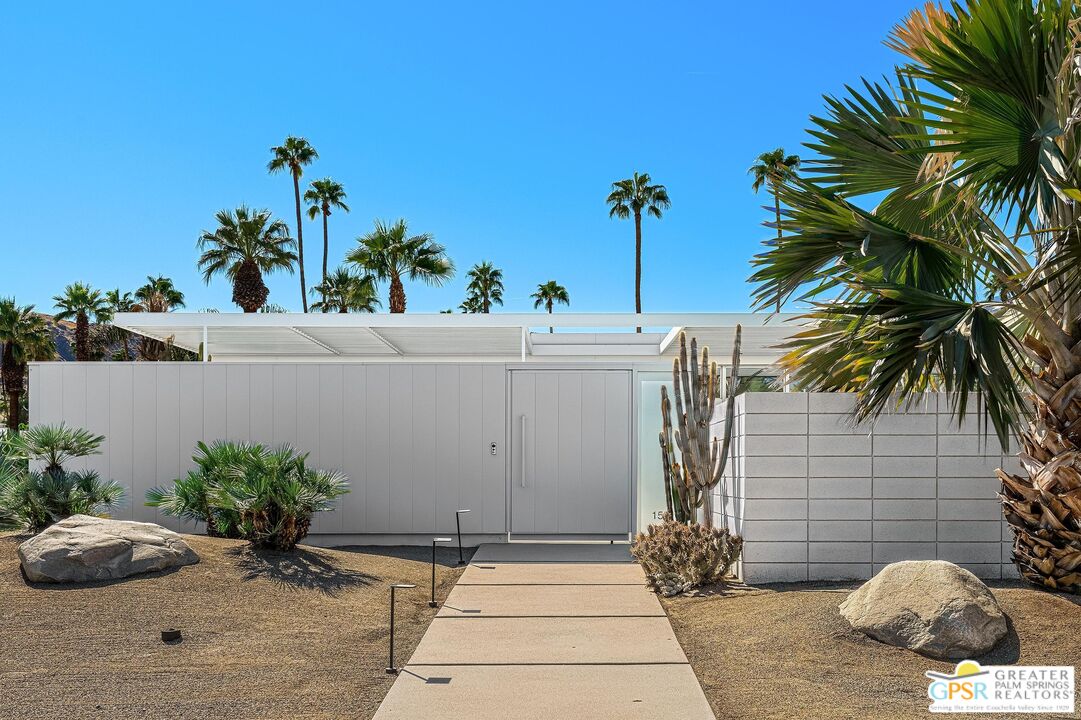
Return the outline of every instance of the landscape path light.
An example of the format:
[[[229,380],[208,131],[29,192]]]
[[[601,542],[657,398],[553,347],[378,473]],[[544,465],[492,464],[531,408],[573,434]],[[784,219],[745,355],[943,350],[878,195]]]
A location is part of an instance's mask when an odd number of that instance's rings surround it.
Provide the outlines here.
[[[395,594],[397,589],[411,589],[417,586],[413,584],[400,583],[391,585],[390,608],[390,628],[389,651],[389,662],[385,673],[392,674],[397,674],[399,670],[395,665],[394,655],[395,605]]]
[[[461,514],[471,512],[471,509],[460,509],[456,511],[456,519],[457,535],[459,554],[458,566],[465,565],[462,544],[460,520],[461,522]]]
[[[451,542],[453,538],[445,537],[434,537],[432,544],[431,584],[431,597],[429,603],[429,607],[434,608],[439,606],[436,600],[435,590],[436,586],[436,558],[437,544],[442,543]]]

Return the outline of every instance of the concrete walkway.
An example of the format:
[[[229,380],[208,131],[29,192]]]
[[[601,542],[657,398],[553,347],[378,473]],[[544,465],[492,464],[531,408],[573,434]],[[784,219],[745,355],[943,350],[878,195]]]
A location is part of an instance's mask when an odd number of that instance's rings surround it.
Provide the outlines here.
[[[714,715],[655,595],[646,589],[641,567],[631,561],[627,545],[591,544],[513,544],[482,545],[447,599],[375,715],[376,720],[439,718],[443,720],[586,720],[714,720]]]

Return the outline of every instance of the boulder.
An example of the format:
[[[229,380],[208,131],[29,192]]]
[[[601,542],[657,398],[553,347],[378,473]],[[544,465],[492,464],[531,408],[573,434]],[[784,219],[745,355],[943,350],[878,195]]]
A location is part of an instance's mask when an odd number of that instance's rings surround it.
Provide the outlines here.
[[[905,648],[935,659],[954,660],[977,657],[988,651],[1007,634],[1007,620],[990,590],[971,572],[945,561],[904,561],[888,565],[848,597],[840,606],[841,615],[856,629],[883,643]]]
[[[155,524],[107,519],[82,515],[75,515],[58,522],[19,546],[18,553],[24,573],[29,580],[40,582],[84,582],[119,579],[133,575],[197,563],[200,558],[177,533]]]

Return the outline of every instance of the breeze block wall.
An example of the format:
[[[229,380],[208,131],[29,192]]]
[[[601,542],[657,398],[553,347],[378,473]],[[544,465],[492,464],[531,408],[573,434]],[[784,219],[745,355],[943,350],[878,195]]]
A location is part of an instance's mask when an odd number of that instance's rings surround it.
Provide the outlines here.
[[[1003,453],[992,430],[983,428],[975,415],[958,425],[948,412],[945,395],[929,394],[914,407],[857,426],[852,419],[854,395],[825,393],[748,393],[736,399],[733,451],[726,474],[727,497],[714,502],[717,514],[746,539],[741,575],[749,583],[869,578],[886,564],[905,559],[941,559],[957,563],[984,578],[1017,577],[1010,558],[1012,535],[1001,514],[995,468],[1018,469],[1017,458]],[[723,419],[713,424],[716,434],[723,428]]]

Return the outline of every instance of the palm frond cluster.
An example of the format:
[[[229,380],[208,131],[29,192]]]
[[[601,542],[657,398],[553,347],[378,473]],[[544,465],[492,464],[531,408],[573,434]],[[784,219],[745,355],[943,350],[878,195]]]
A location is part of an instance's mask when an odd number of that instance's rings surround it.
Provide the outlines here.
[[[125,497],[125,490],[119,483],[101,478],[98,473],[89,470],[75,471],[65,469],[63,465],[74,459],[96,454],[104,438],[84,430],[60,425],[42,425],[33,427],[0,439],[0,529],[39,532],[58,521],[75,514],[97,515],[120,507]],[[45,465],[42,471],[31,470],[31,463]]]
[[[256,547],[289,550],[308,534],[314,513],[333,510],[335,499],[348,492],[348,480],[341,472],[316,469],[308,466],[308,453],[301,453],[286,445],[271,448],[259,444],[220,441],[210,444],[199,442],[194,460],[197,468],[167,487],[154,488],[147,493],[146,505],[160,509],[165,514],[204,523],[210,536],[247,539]]]
[[[1015,534],[1014,559],[1024,578],[1054,588],[1081,592],[1081,190],[1081,21],[1077,4],[1054,1],[973,0],[917,10],[897,28],[887,43],[903,55],[891,82],[864,81],[841,97],[826,97],[824,114],[812,118],[808,147],[818,155],[803,162],[804,177],[790,177],[776,185],[780,204],[786,208],[778,224],[781,232],[755,260],[756,304],[761,308],[779,307],[785,300],[809,303],[808,326],[792,340],[783,361],[795,383],[807,389],[856,392],[860,417],[871,418],[927,390],[942,390],[956,420],[975,413],[992,427],[1004,448],[1016,437],[1024,476],[1000,471],[1005,516]]]

